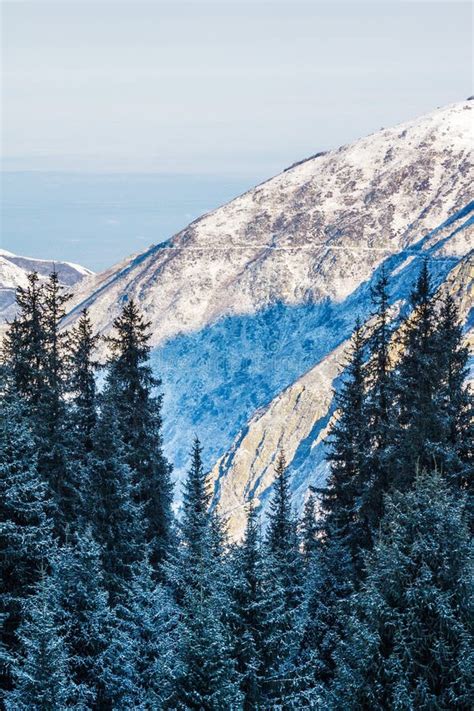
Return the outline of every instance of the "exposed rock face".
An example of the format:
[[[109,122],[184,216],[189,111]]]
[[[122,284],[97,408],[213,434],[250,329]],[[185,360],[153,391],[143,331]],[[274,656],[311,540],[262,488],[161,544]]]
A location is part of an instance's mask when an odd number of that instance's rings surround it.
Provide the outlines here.
[[[287,461],[293,473],[292,480],[293,501],[298,509],[302,508],[309,485],[317,487],[323,485],[329,468],[325,459],[327,444],[325,440],[330,423],[334,415],[334,389],[337,385],[337,377],[342,373],[350,341],[345,341],[313,368],[281,393],[265,408],[256,413],[225,455],[218,460],[212,472],[221,511],[229,521],[229,534],[234,538],[239,538],[245,528],[246,504],[251,500],[265,508],[274,478],[274,466],[278,452],[284,450]],[[473,348],[474,326],[469,320],[473,302],[474,268],[474,254],[469,254],[450,271],[440,289],[448,289],[455,297],[459,307],[461,318],[467,323],[466,342]]]
[[[291,463],[296,500],[300,502],[309,481],[325,475],[323,439],[332,401],[331,392],[355,318],[369,316],[369,286],[383,262],[393,275],[393,305],[402,308],[422,256],[429,257],[436,282],[441,284],[472,247],[472,176],[470,158],[473,103],[462,102],[300,163],[195,222],[167,242],[126,260],[112,269],[78,284],[69,324],[87,304],[98,332],[107,333],[124,300],[134,297],[150,321],[153,334],[153,365],[163,379],[166,453],[175,464],[178,480],[186,468],[188,451],[194,431],[201,436],[222,509],[230,513],[235,536],[242,525],[242,506],[252,494],[265,502],[273,476],[271,463],[277,448],[283,443]]]

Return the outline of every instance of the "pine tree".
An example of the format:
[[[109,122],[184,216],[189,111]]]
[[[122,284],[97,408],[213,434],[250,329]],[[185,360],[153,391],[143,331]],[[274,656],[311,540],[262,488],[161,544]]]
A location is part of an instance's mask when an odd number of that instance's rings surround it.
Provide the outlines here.
[[[318,547],[318,538],[319,528],[316,517],[316,499],[311,486],[304,505],[303,514],[300,525],[301,531],[301,537],[304,561],[306,567],[308,567],[314,554]]]
[[[222,554],[217,550],[219,538],[209,509],[210,493],[202,462],[202,448],[197,438],[193,446],[191,466],[185,484],[181,527],[181,540],[179,549],[168,567],[168,575],[181,609],[183,628],[179,646],[179,655],[181,672],[175,686],[175,697],[170,708],[210,709],[225,708],[240,708],[241,697],[233,661],[231,657],[231,644],[229,631],[224,621],[226,616],[225,609],[228,604],[228,596],[221,567]]]
[[[65,307],[71,296],[65,292],[60,284],[57,272],[53,271],[44,287],[44,304],[43,308],[44,328],[47,356],[44,366],[46,381],[46,397],[50,410],[48,414],[51,419],[51,426],[56,427],[58,423],[58,418],[62,415],[61,404],[65,386],[65,366],[66,360],[65,356],[67,340],[67,333],[60,330],[61,322],[65,315]]]
[[[392,485],[398,488],[408,488],[412,483],[416,469],[431,469],[436,463],[436,443],[441,442],[443,438],[442,414],[439,407],[438,396],[441,384],[441,367],[436,334],[436,312],[432,284],[426,260],[411,295],[412,311],[402,329],[401,343],[402,355],[395,373],[395,382],[397,393],[397,402],[399,411],[390,464],[391,468],[390,475]]]
[[[56,611],[49,581],[45,575],[38,585],[37,592],[25,602],[24,619],[18,631],[18,636],[22,652],[13,665],[14,689],[6,694],[5,703],[7,711],[61,711],[74,706],[77,691],[70,677],[68,656],[56,617]]]
[[[391,334],[389,308],[389,278],[384,266],[371,292],[373,308],[373,315],[370,335],[367,341],[368,358],[364,368],[365,387],[364,408],[365,425],[367,433],[365,451],[362,464],[362,477],[363,483],[359,514],[362,520],[366,520],[371,530],[376,529],[383,513],[383,498],[390,485],[388,459],[393,436],[394,405],[395,397],[392,369],[391,348]]]
[[[63,538],[65,529],[73,516],[77,496],[75,484],[70,478],[71,472],[67,464],[69,456],[67,437],[67,414],[65,398],[66,387],[67,333],[60,330],[60,324],[65,315],[65,308],[70,296],[60,285],[57,273],[54,269],[45,285],[44,290],[44,324],[46,356],[43,366],[45,379],[45,389],[41,404],[41,411],[38,420],[38,432],[40,441],[39,456],[40,471],[49,483],[57,504],[56,528],[59,535]]]
[[[302,603],[302,594],[301,557],[297,532],[297,523],[292,511],[288,469],[286,465],[284,454],[280,453],[276,466],[276,475],[273,487],[273,495],[270,503],[266,541],[265,582],[268,597],[267,604],[271,611],[267,623],[266,653],[269,659],[269,666],[265,686],[267,696],[273,704],[282,704],[295,693],[295,660],[300,641],[299,637],[302,630],[297,626]]]
[[[153,670],[153,681],[147,689],[147,696],[151,708],[158,708],[169,709],[173,708],[173,702],[176,680],[182,677],[183,673],[179,653],[183,630],[183,625],[179,610],[168,588],[158,582],[153,593],[153,605],[159,612],[159,616],[155,619],[154,627],[157,643],[156,654]]]
[[[104,656],[115,631],[113,627],[113,618],[108,607],[108,597],[103,584],[103,576],[101,567],[100,550],[88,529],[77,534],[61,548],[53,559],[51,577],[51,586],[57,620],[61,628],[69,659],[70,674],[82,701],[87,707],[100,708],[102,699],[106,696],[104,677]]]
[[[91,321],[87,309],[83,309],[76,327],[71,330],[69,336],[69,388],[72,404],[72,413],[71,417],[73,429],[72,434],[74,446],[83,457],[92,451],[93,445],[93,435],[97,420],[97,398],[95,377],[98,365],[94,358],[98,337],[94,336]]]
[[[170,591],[160,583],[155,582],[153,569],[146,556],[135,568],[125,602],[117,607],[116,614],[121,633],[129,640],[130,661],[129,667],[134,666],[135,682],[139,688],[139,699],[145,703],[147,708],[169,708],[174,692],[174,681],[181,673],[179,657],[179,640],[183,632],[178,609],[172,598]]]
[[[99,682],[99,694],[95,708],[99,711],[103,709],[133,709],[139,711],[147,711],[151,708],[147,703],[145,692],[138,674],[134,640],[130,637],[127,630],[124,626],[120,615],[121,611],[121,602],[117,604],[111,611],[111,624],[107,646],[100,659],[101,667]]]
[[[0,397],[0,547],[1,613],[4,619],[0,641],[10,656],[16,651],[17,645],[15,635],[21,616],[21,610],[25,599],[38,579],[40,569],[47,565],[53,549],[51,507],[46,486],[38,474],[35,444],[25,406],[15,393],[4,389]],[[8,684],[8,672],[4,681]]]
[[[94,449],[91,456],[90,482],[91,490],[89,498],[91,509],[90,513],[93,534],[101,548],[105,586],[113,606],[123,597],[127,585],[131,578],[133,565],[141,559],[143,553],[144,539],[140,508],[135,502],[130,468],[126,462],[125,451],[112,402],[105,396],[102,401],[101,412],[94,434]]]
[[[262,707],[266,700],[264,689],[265,678],[268,673],[269,661],[266,651],[267,624],[270,617],[270,612],[264,574],[264,560],[258,515],[256,509],[250,504],[244,538],[241,545],[235,547],[231,556],[231,572],[230,587],[231,608],[230,625],[233,642],[233,656],[236,661],[236,667],[240,680],[240,688],[244,697],[243,703],[244,709],[253,709]]]
[[[172,537],[172,490],[170,478],[171,468],[164,456],[162,446],[161,396],[155,393],[161,382],[154,377],[149,363],[150,347],[149,325],[139,313],[134,301],[130,300],[124,307],[122,313],[114,322],[115,334],[108,339],[112,354],[108,369],[106,388],[117,414],[118,425],[126,450],[126,460],[131,470],[138,503],[143,507],[146,541],[150,551],[152,563],[156,571],[163,561]]]
[[[46,354],[45,300],[44,287],[40,282],[37,272],[28,275],[28,287],[18,287],[16,295],[18,314],[8,329],[4,340],[2,358],[3,362],[8,364],[12,372],[12,379],[16,390],[37,415],[45,394],[46,384],[45,368]]]
[[[300,680],[300,698],[307,700],[310,707],[320,708],[317,702],[321,695],[321,691],[332,679],[336,666],[334,655],[341,641],[345,636],[345,625],[344,614],[350,604],[351,596],[353,592],[353,563],[351,553],[339,538],[319,539],[309,562],[305,578],[304,593],[304,606],[301,616],[301,623],[303,628],[297,662],[297,673]]]
[[[347,637],[338,653],[338,669],[325,706],[329,709],[371,709],[375,711],[415,709],[422,711],[466,710],[472,708],[473,636],[473,618],[472,545],[464,516],[464,504],[458,493],[453,493],[440,475],[435,472],[418,476],[414,483],[414,489],[407,492],[393,492],[386,501],[386,511],[374,549],[367,557],[367,578],[361,590],[353,599],[352,610],[346,619]]]
[[[65,439],[66,412],[64,399],[65,385],[65,334],[60,332],[60,323],[65,313],[65,306],[70,295],[62,293],[57,274],[53,271],[46,284],[40,284],[37,273],[28,275],[28,287],[17,289],[18,316],[8,330],[4,350],[4,360],[11,370],[13,386],[28,406],[31,413],[38,450],[38,471],[48,483],[56,506],[55,518],[56,532],[62,534],[68,509],[69,485],[66,469],[67,451]]]
[[[437,399],[442,418],[443,436],[442,441],[436,446],[434,455],[440,469],[448,474],[450,482],[464,490],[469,490],[473,495],[474,439],[474,406],[472,394],[467,383],[469,351],[463,342],[463,330],[460,322],[458,310],[453,296],[446,290],[442,297],[438,323],[436,330],[437,347],[441,371],[441,384]]]
[[[336,418],[331,428],[329,441],[331,447],[328,457],[331,467],[326,487],[321,493],[321,509],[324,516],[324,536],[332,538],[337,537],[341,544],[345,545],[351,553],[356,571],[361,569],[360,554],[361,550],[370,544],[370,532],[368,520],[360,514],[361,498],[365,486],[364,465],[368,442],[365,407],[366,388],[364,374],[365,341],[360,323],[358,320],[352,336],[351,350],[341,386],[335,397],[337,410]]]
[[[67,381],[68,397],[67,420],[67,444],[68,454],[66,463],[68,491],[66,516],[69,530],[75,528],[79,530],[88,525],[93,504],[89,499],[91,492],[91,459],[94,443],[94,434],[98,419],[98,397],[96,387],[96,373],[99,367],[94,358],[98,337],[93,335],[92,325],[87,310],[84,308],[76,326],[69,331],[68,346]]]
[[[197,564],[199,573],[203,562],[210,553],[210,515],[211,493],[207,478],[202,461],[202,447],[197,436],[194,441],[191,456],[191,465],[185,482],[183,494],[182,517],[180,522],[181,552],[190,563],[189,572],[190,576],[186,582],[192,583],[193,566]]]

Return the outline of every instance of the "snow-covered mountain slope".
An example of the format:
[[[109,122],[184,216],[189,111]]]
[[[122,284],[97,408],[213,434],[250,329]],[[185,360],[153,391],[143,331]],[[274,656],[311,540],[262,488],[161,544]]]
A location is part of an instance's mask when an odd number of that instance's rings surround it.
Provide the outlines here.
[[[51,272],[55,269],[61,284],[67,287],[72,287],[85,277],[93,275],[91,271],[79,265],[67,262],[35,259],[16,255],[6,250],[0,249],[0,324],[14,317],[15,311],[15,291],[18,286],[26,286],[28,273],[35,271],[39,274],[40,278],[47,278]]]
[[[245,527],[246,505],[251,499],[263,508],[267,505],[274,477],[274,466],[279,451],[284,450],[292,475],[293,502],[298,509],[302,508],[309,485],[317,487],[324,483],[328,470],[325,439],[334,410],[334,389],[337,389],[338,377],[343,371],[349,346],[348,339],[280,394],[267,406],[256,412],[244,429],[236,438],[230,449],[217,461],[212,473],[221,510],[229,522],[229,532],[232,537],[239,537]],[[455,297],[462,317],[466,324],[466,342],[472,346],[474,326],[469,320],[472,315],[474,279],[474,253],[470,253],[453,267],[443,280],[445,269],[438,270],[436,276],[441,289],[448,289]],[[393,258],[388,266],[393,276],[392,298],[394,315],[403,312],[406,274],[400,279],[402,272]],[[410,282],[413,276],[412,266],[409,270]],[[420,259],[415,262],[418,269]]]
[[[437,281],[441,283],[472,247],[472,168],[470,160],[474,103],[467,101],[434,111],[428,115],[300,163],[195,222],[168,241],[132,257],[104,273],[82,281],[75,290],[74,305],[67,323],[72,323],[84,306],[88,306],[98,332],[107,333],[124,300],[135,298],[150,321],[153,334],[153,365],[163,380],[166,451],[175,464],[178,480],[183,472],[194,431],[203,439],[207,465],[215,470],[216,490],[226,511],[241,506],[265,470],[272,479],[269,466],[256,464],[262,448],[255,424],[285,396],[291,401],[289,390],[316,367],[320,369],[304,392],[312,397],[294,400],[303,424],[294,426],[292,465],[296,489],[300,489],[316,461],[303,456],[319,433],[313,427],[327,406],[322,382],[331,383],[338,371],[338,351],[349,337],[356,315],[369,315],[369,284],[383,262],[394,273],[393,303],[403,303],[422,254],[430,256]],[[290,429],[290,422],[283,419],[265,427],[265,462],[273,443],[278,444],[278,429]],[[266,486],[257,487],[261,499]],[[241,456],[248,449],[248,461]]]

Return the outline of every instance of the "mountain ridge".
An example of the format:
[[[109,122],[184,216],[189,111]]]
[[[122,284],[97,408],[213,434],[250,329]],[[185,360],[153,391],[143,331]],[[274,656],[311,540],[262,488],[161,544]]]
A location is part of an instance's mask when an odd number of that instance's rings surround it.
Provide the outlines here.
[[[35,271],[41,280],[46,280],[50,273],[55,270],[61,285],[67,288],[73,287],[81,280],[93,275],[92,271],[76,263],[65,261],[48,260],[22,256],[0,248],[0,325],[4,324],[15,316],[16,310],[15,298],[17,286],[26,287],[28,273]]]
[[[238,511],[229,522],[234,536],[239,537],[245,503],[254,494],[264,506],[272,480],[272,451],[278,449],[278,433],[294,424],[290,468],[296,503],[300,507],[305,488],[315,476],[324,479],[323,442],[334,383],[339,373],[332,355],[346,344],[357,314],[366,319],[370,313],[370,284],[383,263],[388,264],[396,285],[396,306],[402,310],[421,259],[429,256],[438,286],[472,249],[471,129],[472,103],[461,102],[364,138],[313,159],[304,160],[191,223],[168,240],[131,257],[99,275],[86,278],[74,290],[74,301],[65,325],[73,323],[83,306],[88,306],[96,332],[107,334],[123,303],[134,297],[152,327],[152,366],[163,382],[165,452],[174,464],[178,484],[186,471],[191,440],[196,432],[204,443],[204,461],[214,481],[216,497],[223,511]],[[265,442],[255,433],[266,412],[274,413],[272,428],[265,429]],[[275,409],[275,403],[287,396],[288,408]],[[298,392],[303,378],[306,390]]]

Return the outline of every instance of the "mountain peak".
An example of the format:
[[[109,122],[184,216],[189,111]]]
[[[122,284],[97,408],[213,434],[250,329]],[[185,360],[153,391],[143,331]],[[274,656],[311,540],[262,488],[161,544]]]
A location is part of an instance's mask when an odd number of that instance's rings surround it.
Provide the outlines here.
[[[326,474],[323,444],[331,411],[333,390],[356,315],[366,319],[370,313],[370,286],[383,264],[393,277],[393,308],[402,309],[422,260],[428,256],[436,283],[442,283],[472,248],[472,167],[471,158],[472,104],[461,102],[302,161],[194,222],[168,240],[128,259],[107,271],[78,284],[69,324],[87,304],[96,330],[107,334],[126,299],[133,297],[151,323],[152,363],[164,385],[164,439],[167,456],[174,462],[177,480],[185,474],[192,433],[197,432],[203,441],[205,464],[212,472],[216,499],[229,517],[233,535],[239,537],[246,502],[253,497],[264,507],[274,477],[273,456],[283,445],[287,451],[296,501],[301,503],[308,485],[322,483]]]

